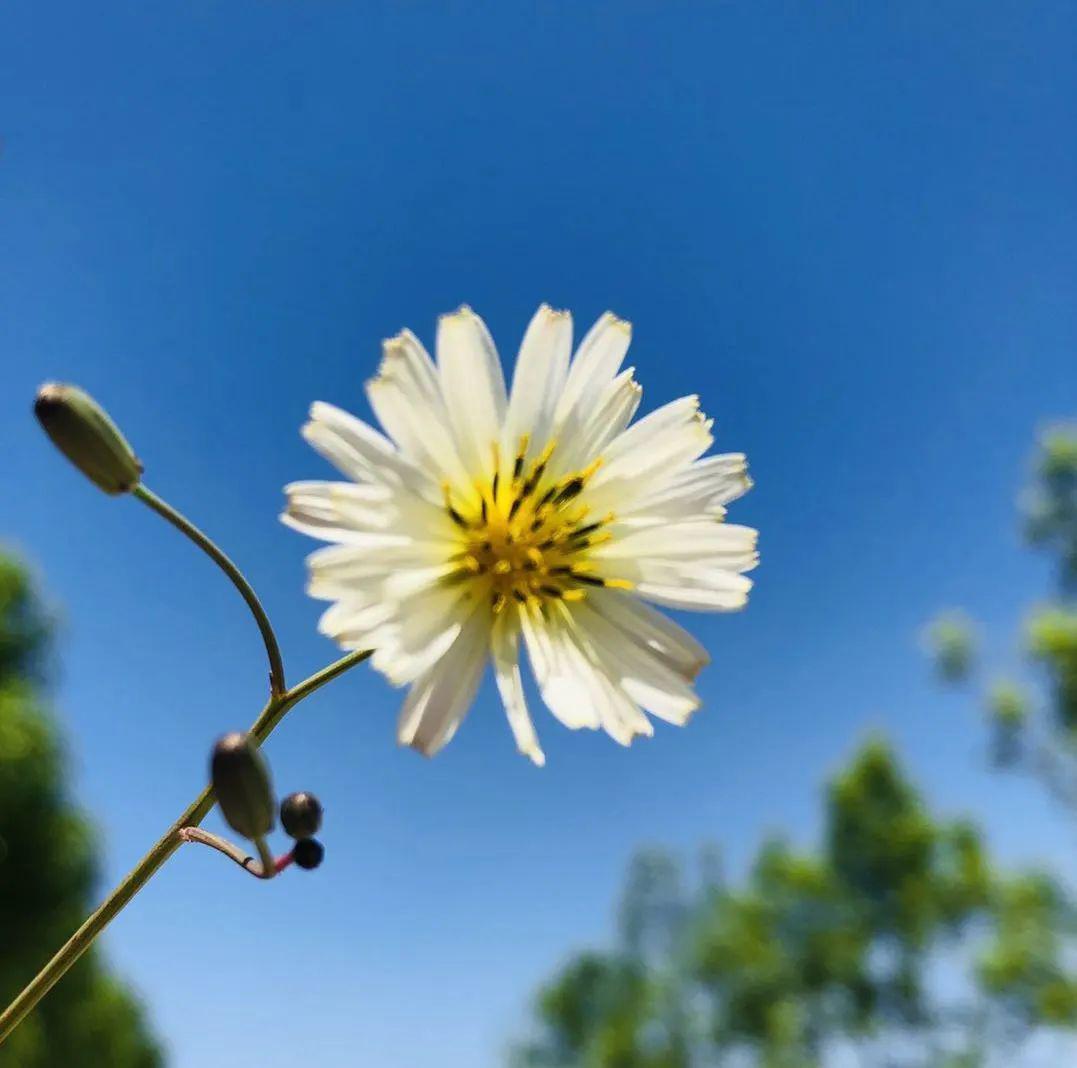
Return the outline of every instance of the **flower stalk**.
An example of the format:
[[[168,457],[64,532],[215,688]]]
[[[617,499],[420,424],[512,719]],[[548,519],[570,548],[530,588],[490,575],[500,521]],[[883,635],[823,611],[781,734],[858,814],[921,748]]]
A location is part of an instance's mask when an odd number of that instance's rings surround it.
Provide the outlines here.
[[[259,747],[295,705],[350,668],[371,656],[371,650],[350,652],[288,690],[286,685],[283,661],[276,635],[256,593],[238,567],[205,533],[140,482],[141,467],[119,430],[92,398],[73,387],[46,387],[39,395],[35,411],[43,426],[62,453],[96,484],[112,495],[129,492],[186,536],[217,564],[246,602],[262,636],[269,665],[269,698],[250,729],[250,744]],[[136,865],[0,1015],[0,1046],[184,842],[196,841],[213,846],[260,878],[270,878],[292,862],[290,854],[275,861],[261,833],[253,841],[260,858],[247,858],[236,846],[197,828],[218,801],[211,784],[194,799]]]
[[[185,841],[184,828],[197,827],[217,803],[212,788],[207,786],[175,821],[128,875],[70,938],[0,1016],[0,1045],[4,1042],[26,1016],[93,943],[109,924]],[[371,650],[351,652],[312,675],[285,693],[271,696],[250,731],[261,745],[295,705],[350,668],[368,658]]]
[[[207,554],[227,576],[247,604],[262,636],[269,664],[271,693],[283,694],[286,688],[282,657],[274,631],[266,613],[252,587],[232,560],[206,535],[183,515],[150,490],[140,481],[132,490],[132,494],[186,536]]]
[[[183,842],[205,845],[219,852],[230,859],[254,877],[263,880],[273,879],[286,866],[290,859],[290,854],[283,855],[279,858],[274,858],[264,838],[255,841],[258,857],[251,856],[235,844],[220,836],[204,831],[197,827],[185,827],[179,833]]]

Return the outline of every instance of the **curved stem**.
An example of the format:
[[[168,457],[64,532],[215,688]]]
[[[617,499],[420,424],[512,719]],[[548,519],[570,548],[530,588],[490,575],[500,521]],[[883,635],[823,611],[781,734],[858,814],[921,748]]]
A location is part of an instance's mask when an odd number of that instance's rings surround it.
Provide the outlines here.
[[[269,663],[271,694],[283,695],[286,689],[283,662],[276,636],[265,612],[254,590],[235,564],[211,539],[179,512],[141,483],[132,489],[132,494],[188,537],[212,559],[228,577],[248,605],[263,638]]]
[[[162,866],[184,841],[180,832],[186,827],[196,827],[215,805],[215,798],[211,787],[206,787],[178,818],[128,875],[87,919],[0,1016],[0,1045],[6,1040],[22,1020],[93,943],[111,921]],[[271,697],[250,729],[259,742],[263,742],[294,705],[343,672],[371,655],[371,650],[350,653],[300,683],[291,690]]]
[[[258,858],[251,855],[229,840],[194,826],[186,826],[178,833],[183,842],[206,845],[227,857],[257,879],[266,880],[273,878],[278,872],[277,861],[272,855],[264,839],[256,843]]]
[[[264,837],[259,837],[255,843],[260,863],[261,873],[261,877],[265,879],[271,879],[276,875],[275,860]]]

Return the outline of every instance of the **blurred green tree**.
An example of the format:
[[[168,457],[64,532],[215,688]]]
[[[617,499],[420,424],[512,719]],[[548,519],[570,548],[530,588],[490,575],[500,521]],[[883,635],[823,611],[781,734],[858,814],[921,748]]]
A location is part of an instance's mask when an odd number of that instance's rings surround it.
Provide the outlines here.
[[[24,568],[9,554],[0,552],[0,1003],[8,1003],[43,962],[41,949],[61,943],[81,921],[90,906],[96,875],[92,827],[67,797],[65,761],[57,730],[44,703],[45,666],[50,628]],[[86,955],[0,1050],[1,1068],[78,1068],[95,1065],[110,1068],[158,1068],[164,1058],[148,1029],[142,1009],[125,987],[108,972],[97,949]]]
[[[1066,968],[1074,913],[1060,887],[1044,874],[1005,875],[992,865],[974,825],[934,818],[884,742],[872,739],[831,783],[827,793],[823,845],[814,852],[798,852],[779,839],[764,843],[743,886],[733,889],[710,882],[689,893],[674,859],[650,849],[635,861],[628,875],[620,945],[609,953],[587,953],[572,960],[538,995],[536,1036],[516,1052],[519,1064],[544,1068],[671,1068],[755,1064],[773,1068],[810,1068],[843,1054],[864,1065],[976,1066],[1003,1052],[1009,1064],[1022,1042],[1041,1029],[1077,1027],[1077,976]]]

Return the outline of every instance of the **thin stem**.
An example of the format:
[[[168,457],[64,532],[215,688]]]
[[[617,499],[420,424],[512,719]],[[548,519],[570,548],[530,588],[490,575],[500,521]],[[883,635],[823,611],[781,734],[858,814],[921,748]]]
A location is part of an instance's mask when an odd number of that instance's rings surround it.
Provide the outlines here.
[[[25,1017],[96,939],[183,842],[181,831],[186,827],[196,827],[215,805],[215,798],[211,787],[206,787],[178,818],[128,875],[87,919],[0,1016],[0,1045],[4,1042]],[[369,650],[350,653],[311,676],[289,691],[271,697],[250,729],[259,742],[263,742],[293,706],[342,673],[371,655]]]
[[[222,837],[203,830],[199,827],[187,826],[178,833],[183,842],[206,845],[227,857],[254,877],[263,880],[273,878],[277,873],[277,862],[270,852],[264,840],[256,843],[260,859],[249,854],[234,843]]]
[[[261,870],[261,878],[270,879],[276,875],[275,860],[264,837],[259,837],[255,843],[260,862]]]
[[[354,666],[372,656],[373,650],[352,651],[294,686],[286,693],[274,709],[272,700],[251,729],[260,744],[268,737],[291,707]]]
[[[269,663],[271,694],[284,695],[286,688],[283,661],[275,634],[267,616],[254,590],[236,565],[210,538],[183,515],[140,482],[132,490],[132,494],[179,530],[207,554],[228,577],[247,604],[262,635]]]

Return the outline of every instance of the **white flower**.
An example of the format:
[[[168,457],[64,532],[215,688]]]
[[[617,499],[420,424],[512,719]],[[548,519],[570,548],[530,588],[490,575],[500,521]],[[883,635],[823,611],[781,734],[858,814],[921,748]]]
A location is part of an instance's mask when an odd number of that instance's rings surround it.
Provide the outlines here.
[[[518,749],[540,765],[544,761],[521,686],[520,649],[525,646],[542,698],[554,716],[569,728],[601,728],[623,745],[654,730],[643,710],[679,725],[700,705],[691,683],[709,658],[695,638],[645,602],[692,610],[727,611],[743,607],[752,582],[742,574],[757,565],[756,531],[725,522],[725,505],[751,488],[742,453],[701,457],[713,439],[694,395],[671,402],[629,427],[642,395],[631,370],[619,371],[630,343],[631,325],[607,312],[590,330],[571,361],[572,317],[543,305],[532,319],[520,347],[511,392],[507,392],[497,351],[483,321],[467,307],[439,319],[436,364],[409,330],[385,342],[382,366],[366,392],[386,435],[330,404],[315,403],[302,433],[350,482],[303,481],[288,485],[284,523],[332,544],[309,557],[311,596],[332,602],[318,628],[345,649],[374,648],[373,664],[394,686],[410,686],[399,720],[398,740],[431,756],[451,739],[472,702],[489,656]]]

